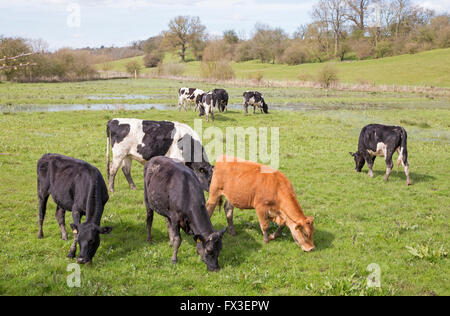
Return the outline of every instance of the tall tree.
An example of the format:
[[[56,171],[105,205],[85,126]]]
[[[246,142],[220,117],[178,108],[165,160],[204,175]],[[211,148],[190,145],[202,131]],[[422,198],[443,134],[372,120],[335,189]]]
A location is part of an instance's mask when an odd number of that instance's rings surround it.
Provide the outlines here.
[[[316,21],[321,22],[327,25],[331,30],[333,34],[334,42],[334,55],[337,56],[339,47],[340,41],[342,37],[345,24],[347,19],[346,12],[346,5],[345,0],[321,0],[314,6],[313,13],[313,17]]]
[[[179,16],[169,22],[169,30],[163,32],[163,43],[166,47],[178,50],[178,53],[184,63],[186,60],[186,52],[189,46],[195,50],[199,50],[202,46],[201,43],[204,42],[206,27],[201,24],[199,17]],[[197,55],[196,52],[193,53]]]
[[[346,0],[347,10],[346,14],[347,19],[354,23],[355,27],[359,30],[364,32],[366,25],[366,20],[369,10],[370,0]]]

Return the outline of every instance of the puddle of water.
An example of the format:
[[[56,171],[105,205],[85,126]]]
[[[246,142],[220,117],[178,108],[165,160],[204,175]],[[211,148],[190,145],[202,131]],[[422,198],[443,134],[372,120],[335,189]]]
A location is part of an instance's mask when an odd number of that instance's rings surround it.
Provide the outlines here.
[[[19,112],[49,112],[72,111],[81,111],[85,110],[89,111],[114,110],[116,111],[121,110],[148,110],[152,109],[161,110],[169,110],[174,108],[166,104],[57,104],[55,105],[29,105],[7,106],[0,106],[0,112],[4,113]]]
[[[154,97],[153,96],[143,95],[134,94],[116,95],[110,95],[106,94],[102,95],[98,95],[91,95],[86,97],[87,99],[96,100],[124,100],[128,99],[137,100],[143,100],[154,99]]]
[[[270,105],[269,103],[269,111],[271,110],[292,111],[305,111],[314,110],[318,110],[321,108],[315,107],[307,106],[303,104],[296,104],[278,105],[274,105],[276,104]],[[243,104],[229,104],[227,108],[235,110],[240,110],[244,111],[244,108]],[[253,111],[253,107],[249,105],[248,111],[251,112]]]

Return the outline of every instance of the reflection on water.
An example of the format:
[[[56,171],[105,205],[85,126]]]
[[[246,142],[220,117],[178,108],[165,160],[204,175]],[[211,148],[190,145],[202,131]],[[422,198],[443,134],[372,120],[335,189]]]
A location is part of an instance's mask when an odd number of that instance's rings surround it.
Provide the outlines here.
[[[0,112],[49,112],[72,111],[81,111],[85,110],[89,111],[112,110],[116,111],[123,110],[148,110],[152,109],[161,110],[168,110],[173,108],[169,105],[163,104],[56,104],[54,105],[26,105],[8,106],[4,106],[0,105]]]

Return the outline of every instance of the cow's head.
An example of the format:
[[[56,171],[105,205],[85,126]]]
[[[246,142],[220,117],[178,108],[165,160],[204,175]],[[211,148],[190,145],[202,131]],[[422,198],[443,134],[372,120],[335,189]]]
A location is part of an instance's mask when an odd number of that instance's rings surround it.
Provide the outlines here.
[[[186,166],[193,170],[202,187],[205,191],[209,192],[209,189],[213,173],[213,166],[209,162],[205,151],[201,143],[193,138],[191,135],[186,134],[183,138],[178,141],[178,146],[182,153],[184,161]]]
[[[268,114],[268,106],[265,102],[263,98],[262,103],[262,108],[264,113],[267,114]]]
[[[220,269],[218,262],[218,257],[220,252],[222,248],[222,240],[223,236],[227,229],[225,228],[218,232],[215,232],[209,236],[205,239],[200,235],[193,236],[197,244],[197,251],[200,256],[205,264],[207,265],[207,269],[214,272]]]
[[[293,225],[289,225],[292,235],[297,244],[301,247],[304,252],[309,252],[315,249],[313,238],[314,232],[314,220],[312,216],[311,216],[297,222]]]
[[[78,258],[78,263],[83,264],[90,263],[92,260],[100,244],[100,234],[108,234],[112,231],[112,227],[99,227],[98,225],[90,223],[83,223],[78,225],[76,224],[69,225],[77,236],[77,241],[80,247],[80,250]]]
[[[350,155],[353,156],[355,163],[355,170],[360,173],[365,163],[365,160],[362,154],[359,151],[355,153],[350,152]]]

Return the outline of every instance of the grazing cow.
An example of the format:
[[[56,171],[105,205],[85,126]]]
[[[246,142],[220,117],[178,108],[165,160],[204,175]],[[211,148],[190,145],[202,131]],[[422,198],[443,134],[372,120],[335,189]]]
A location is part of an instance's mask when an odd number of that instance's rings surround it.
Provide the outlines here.
[[[376,156],[384,157],[387,167],[384,180],[387,181],[392,170],[393,166],[392,157],[396,150],[399,154],[397,162],[397,166],[403,165],[407,180],[407,186],[411,184],[409,172],[409,165],[407,159],[407,134],[404,128],[400,126],[389,126],[377,124],[366,125],[361,131],[358,146],[358,151],[355,153],[349,152],[354,158],[356,166],[355,170],[360,173],[366,161],[369,169],[368,176],[374,177],[372,169]]]
[[[210,188],[210,195],[207,204],[208,214],[212,215],[217,204],[220,203],[223,196],[227,199],[225,206],[225,210],[230,234],[236,235],[233,224],[233,211],[235,206],[241,209],[255,209],[258,216],[264,240],[267,243],[280,235],[283,227],[288,226],[295,241],[304,251],[310,251],[314,249],[313,236],[314,232],[313,217],[306,217],[303,212],[294,192],[292,185],[285,175],[266,166],[260,164],[231,157],[222,156],[217,159]],[[268,235],[269,221],[277,223],[279,227],[274,234]]]
[[[114,180],[116,174],[121,165],[125,176],[132,190],[136,188],[131,176],[131,170],[132,158],[143,164],[143,165],[152,158],[156,156],[166,156],[171,158],[175,158],[183,162],[193,170],[205,190],[208,191],[212,175],[213,169],[209,162],[198,135],[187,125],[176,122],[162,121],[151,121],[135,119],[125,119],[118,118],[109,121],[107,125],[107,167],[109,183],[109,190],[114,193]],[[110,163],[110,146],[112,146],[112,152],[113,156],[111,166]]]
[[[248,113],[248,107],[249,105],[253,106],[254,110],[254,114],[257,106],[259,108],[261,112],[268,114],[268,106],[265,102],[264,98],[263,98],[261,93],[256,91],[245,91],[243,95],[244,99],[244,103],[245,113]]]
[[[219,112],[222,112],[227,111],[228,102],[229,100],[229,96],[226,90],[222,89],[214,89],[212,92],[216,95]]]
[[[192,88],[180,88],[178,93],[179,97],[179,100],[178,104],[180,112],[182,107],[187,111],[186,103],[192,104],[193,102],[195,106],[193,111],[195,111],[201,102],[201,97],[204,93],[204,91],[200,89]]]
[[[206,115],[206,120],[209,121],[209,115],[211,115],[213,122],[215,119],[214,112],[214,108],[215,108],[218,101],[216,94],[212,92],[207,92],[202,95],[202,101],[199,107],[200,109],[200,116],[202,116]]]
[[[151,230],[154,211],[165,217],[170,239],[170,243],[174,248],[172,259],[172,263],[176,264],[178,250],[181,243],[180,228],[184,230],[187,234],[192,235],[197,243],[197,251],[207,266],[207,270],[216,271],[220,269],[218,262],[219,253],[222,247],[222,238],[226,230],[226,228],[218,232],[215,231],[212,224],[205,207],[205,200],[202,188],[196,176],[191,170],[181,163],[166,157],[154,157],[145,165],[144,172],[145,189],[144,190],[145,202],[147,210],[147,223],[148,235],[147,240],[151,243]]]
[[[38,239],[43,238],[43,225],[49,194],[57,205],[56,216],[63,240],[67,240],[67,233],[65,227],[65,211],[72,211],[73,223],[70,225],[74,234],[73,242],[68,257],[75,258],[77,248],[77,241],[80,246],[80,251],[77,262],[82,264],[91,262],[100,244],[99,234],[110,234],[112,227],[99,227],[105,204],[109,198],[105,182],[99,170],[91,165],[84,161],[57,154],[44,154],[37,164],[37,190],[39,202],[39,228]],[[82,215],[86,215],[86,221],[80,225]]]

